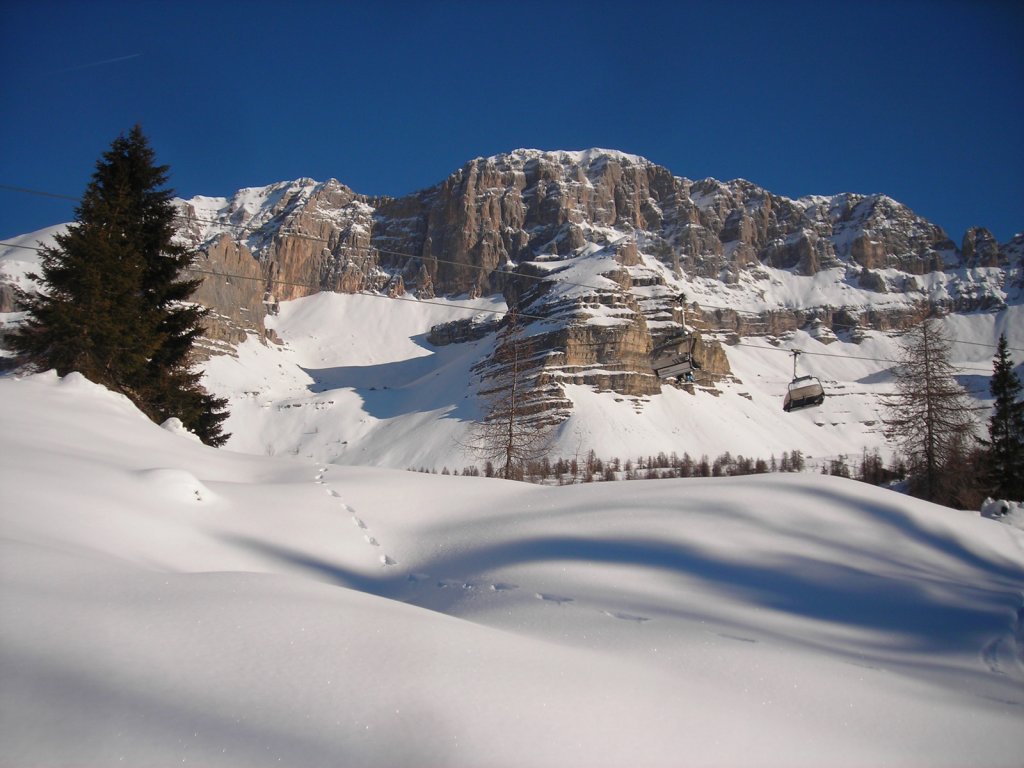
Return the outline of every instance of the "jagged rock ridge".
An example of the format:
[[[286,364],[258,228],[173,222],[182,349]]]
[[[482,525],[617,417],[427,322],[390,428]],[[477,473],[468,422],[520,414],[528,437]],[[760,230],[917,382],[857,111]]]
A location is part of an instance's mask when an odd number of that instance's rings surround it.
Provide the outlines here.
[[[555,152],[521,150],[471,161],[438,185],[398,199],[360,196],[334,179],[320,183],[305,179],[240,192],[232,199],[195,198],[180,205],[189,220],[182,237],[205,252],[204,267],[243,277],[233,283],[205,286],[199,298],[218,312],[210,336],[228,345],[253,332],[263,335],[262,313],[279,301],[319,291],[413,293],[418,296],[502,293],[546,353],[537,374],[546,382],[584,383],[639,397],[659,391],[661,384],[649,368],[652,349],[687,325],[710,333],[698,347],[710,380],[729,373],[714,333],[778,334],[809,325],[828,335],[832,328],[902,328],[924,305],[944,311],[998,308],[1005,301],[1007,281],[1020,280],[1021,248],[1013,243],[1001,247],[987,230],[978,227],[966,233],[959,249],[941,229],[885,195],[844,194],[793,199],[775,195],[747,181],[687,180],[642,158],[613,151]],[[773,293],[782,276],[813,278],[824,273],[850,296],[849,302],[808,288],[799,304]],[[467,328],[435,329],[437,342],[458,340]],[[687,295],[686,318],[677,297]]]

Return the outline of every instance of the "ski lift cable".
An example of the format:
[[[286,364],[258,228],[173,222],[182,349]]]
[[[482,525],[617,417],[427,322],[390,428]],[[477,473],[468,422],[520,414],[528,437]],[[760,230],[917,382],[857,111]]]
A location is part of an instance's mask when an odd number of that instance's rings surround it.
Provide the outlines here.
[[[523,274],[516,274],[517,279],[531,280],[539,283],[560,284],[596,291],[606,291],[608,286],[598,286],[551,276]],[[467,264],[435,256],[423,257],[386,249],[374,248],[377,253],[409,259],[427,259],[434,262],[482,271],[488,271],[483,265]],[[694,300],[693,302],[701,309],[718,309],[759,316],[759,313],[747,310],[737,310],[733,307]],[[994,349],[998,348],[996,344],[950,338],[950,342],[984,347]],[[830,328],[841,328],[856,329],[864,326],[857,323],[844,323],[833,321],[828,324]],[[360,251],[357,247],[342,244],[336,247],[340,250]],[[309,237],[292,232],[292,236],[323,242],[328,242],[320,238]],[[1008,347],[1010,351],[1024,352],[1024,348]],[[798,307],[795,311],[801,311]],[[492,273],[498,270],[491,270]]]
[[[468,269],[488,271],[483,265],[468,264],[438,257],[417,255],[371,246],[371,250],[381,254],[408,259],[423,259]],[[256,227],[249,225],[211,220],[179,213],[174,213],[173,218],[187,222],[203,223],[254,234],[258,234],[263,225]],[[601,291],[606,290],[608,286],[597,286],[550,276],[518,274],[518,278],[550,283],[558,283],[590,290]],[[0,184],[0,189],[52,198],[76,201],[80,199],[65,195],[4,184]],[[700,308],[725,310],[760,316],[757,312],[693,300]],[[289,232],[287,236],[327,244],[331,241],[327,239],[298,232]],[[949,342],[995,349],[998,345],[981,342],[957,339],[952,337]],[[4,242],[0,242],[0,246],[43,252],[44,248]],[[833,321],[829,323],[829,327],[855,329],[863,326],[852,323],[842,323]],[[334,247],[338,250],[361,251],[358,247],[339,243]],[[1009,351],[1024,352],[1024,348],[1008,347]],[[615,243],[629,239],[628,234]],[[193,253],[201,253],[202,249],[193,249]],[[802,311],[798,307],[795,311]]]
[[[172,217],[187,222],[202,223],[254,234],[259,233],[264,225],[257,226],[212,220],[176,212]],[[81,199],[73,196],[0,183],[0,188],[9,191],[77,202]],[[379,253],[410,259],[423,259],[423,255],[417,255],[373,247],[371,248]],[[289,237],[308,240],[325,244],[330,243],[329,239],[298,232],[288,232]],[[487,270],[481,265],[467,264],[430,256],[430,260],[472,269]],[[565,280],[556,280],[565,284],[602,291],[602,287]],[[745,310],[737,310],[733,307],[696,302],[702,307],[746,312]],[[335,248],[349,250],[362,250],[357,247],[339,243]],[[545,281],[550,279],[542,276],[518,275],[520,277]],[[615,244],[632,238],[637,242],[635,233],[631,235],[624,235]],[[858,325],[833,323],[832,326],[856,328]],[[19,246],[12,244],[0,243],[11,247],[30,248],[29,246]],[[978,342],[970,342],[975,344],[984,345]],[[758,314],[753,311],[747,314]]]
[[[319,286],[276,278],[266,278],[220,272],[192,267],[187,267],[187,271],[198,274],[245,280],[257,280],[263,282],[302,288],[315,292],[322,290]],[[843,357],[871,361],[899,364],[900,361],[889,358],[877,358],[862,356],[806,351],[802,354],[827,357]],[[490,310],[466,307],[462,304],[461,308],[467,311],[503,316],[509,314],[512,310]],[[0,246],[42,252],[47,249],[40,246],[30,246],[0,241]],[[744,346],[772,351],[784,351],[788,354],[790,350],[779,349],[746,343],[736,342],[735,346]],[[997,348],[997,345],[951,338],[950,342]],[[520,318],[534,320],[546,320],[551,319],[542,316],[519,313]],[[565,281],[554,280],[550,282],[565,282],[569,284],[592,288],[597,287]],[[442,304],[420,299],[415,299],[420,302],[437,304],[443,306],[460,306],[452,304]],[[987,369],[966,367],[961,370],[989,371]],[[1011,351],[1024,352],[1023,348],[1007,347]],[[193,253],[197,255],[204,252],[200,249],[193,249]],[[360,291],[360,295],[377,295]],[[544,281],[548,278],[536,278]],[[715,305],[699,305],[713,307]],[[385,296],[383,298],[398,298]]]
[[[63,194],[55,193],[6,184],[0,184],[0,189],[8,191],[57,199],[67,200],[75,202],[80,202],[81,198]]]
[[[547,317],[508,310],[489,310],[477,307],[470,307],[450,302],[445,303],[422,299],[405,299],[374,293],[359,291],[358,295],[409,301],[420,303],[459,309],[473,313],[503,316],[514,314],[521,318],[540,321],[551,320]],[[207,270],[191,267],[187,267],[183,270],[191,273],[242,280],[250,280],[294,287],[298,287],[317,292],[321,290],[319,286],[276,278],[266,278]],[[0,241],[0,246],[42,252],[47,249],[39,246],[29,246]],[[197,255],[203,251],[192,251]],[[6,184],[0,186],[6,188]]]
[[[551,320],[548,317],[523,313],[516,313],[512,310],[489,310],[478,307],[471,307],[450,302],[441,302],[424,299],[405,299],[401,297],[369,292],[359,292],[357,295],[445,307],[473,313],[504,317],[513,314],[524,319],[542,321]],[[316,292],[320,290],[318,286],[276,278],[267,278],[188,267],[184,270],[192,273],[232,279],[258,281],[264,284],[268,283],[298,287]],[[741,342],[737,342],[735,346],[748,347],[765,351],[782,352],[790,355],[795,351],[801,354],[824,357],[853,359],[899,365],[901,361],[890,358],[881,358],[865,356],[786,349]],[[0,242],[0,246],[32,250],[42,252],[45,248],[34,246],[27,246],[4,242]],[[958,367],[958,370],[973,371],[990,373],[989,368]]]
[[[901,365],[903,361],[891,358],[882,358],[847,354],[843,353],[839,354],[835,353],[819,352],[764,346],[742,342],[736,342],[733,346],[749,347],[765,351],[780,352],[788,355],[795,353],[813,356],[851,359],[878,362],[891,363],[897,365]],[[980,368],[968,366],[956,366],[956,370],[971,371],[983,371],[991,374],[991,368]]]
[[[29,246],[12,243],[4,242],[0,242],[0,246],[11,248],[27,250],[32,250],[38,252],[42,252],[47,249],[37,246]]]
[[[734,345],[789,354],[796,353],[815,356],[852,359],[899,364],[903,361],[890,358],[882,358],[863,356],[778,348],[741,342]],[[468,312],[503,316],[513,314],[514,310],[491,310],[463,305],[420,299],[406,299],[377,293],[361,292],[357,295],[370,296],[395,300],[429,304],[438,306],[459,308]],[[272,278],[265,280],[260,277],[233,274],[195,268],[185,268],[191,272],[236,279],[251,280],[281,284],[313,290],[320,290],[308,284]],[[543,316],[526,314],[519,311],[518,317],[532,320],[545,321],[551,318]],[[988,368],[957,367],[961,370],[970,370],[990,372]]]
[[[453,308],[473,313],[497,316],[505,316],[514,315],[520,318],[539,321],[548,321],[549,317],[518,312],[512,309],[500,310],[491,310],[479,307],[473,307],[452,302],[445,302],[416,298],[406,298],[379,293],[359,291],[355,295],[421,304]],[[241,275],[189,267],[184,270],[193,273],[235,279],[248,280],[298,287],[317,292],[321,292],[319,287],[304,283],[273,278],[266,279],[249,275]]]
[[[426,257],[378,247],[370,247],[377,253],[407,259],[425,259],[466,269],[486,271],[489,269],[481,265],[469,264],[435,256]],[[262,227],[211,220],[184,214],[174,214],[173,218],[189,222],[202,223],[254,234],[259,233]],[[538,282],[559,283],[575,287],[598,291],[606,290],[607,286],[600,286],[543,275],[518,274],[516,278],[531,280]],[[65,195],[0,184],[1,189],[61,199],[72,200],[79,199]],[[760,317],[760,313],[748,310],[739,310],[734,307],[693,300],[700,308],[724,310]],[[288,232],[288,237],[326,244],[330,243],[329,239],[297,232]],[[951,338],[950,342],[992,348],[998,348],[995,344]],[[828,327],[855,329],[863,326],[858,323],[844,323],[831,321]],[[0,242],[1,246],[41,251],[41,248]],[[335,246],[335,250],[362,251],[358,247],[340,243]],[[1012,351],[1024,352],[1024,348],[1010,347]],[[802,311],[799,307],[793,311]],[[491,274],[498,270],[490,270]]]

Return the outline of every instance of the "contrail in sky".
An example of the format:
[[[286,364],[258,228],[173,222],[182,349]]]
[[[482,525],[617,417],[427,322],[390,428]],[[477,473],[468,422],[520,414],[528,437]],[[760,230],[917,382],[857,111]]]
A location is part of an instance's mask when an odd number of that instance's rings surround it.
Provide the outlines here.
[[[99,61],[71,67],[53,71],[49,74],[57,74],[66,73],[99,66],[115,63],[141,57],[141,53],[114,58]]]

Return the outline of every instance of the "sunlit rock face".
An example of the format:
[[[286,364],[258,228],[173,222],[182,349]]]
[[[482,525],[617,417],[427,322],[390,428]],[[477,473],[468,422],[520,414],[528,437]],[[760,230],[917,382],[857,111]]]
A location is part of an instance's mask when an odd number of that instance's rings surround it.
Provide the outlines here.
[[[179,203],[185,220],[180,236],[200,254],[197,263],[208,271],[197,299],[212,308],[207,336],[211,352],[226,351],[247,335],[267,336],[262,319],[278,302],[321,291],[372,292],[420,297],[502,295],[537,348],[537,376],[550,383],[581,383],[637,398],[658,392],[663,385],[651,367],[653,350],[689,329],[697,332],[692,346],[708,387],[730,373],[719,342],[734,336],[780,335],[798,328],[891,330],[905,328],[923,311],[969,311],[1003,306],[1008,285],[1020,280],[1020,246],[1000,244],[980,226],[966,233],[959,249],[943,230],[886,195],[841,194],[793,199],[772,193],[748,181],[688,180],[642,158],[616,151],[593,149],[579,152],[524,150],[472,160],[435,186],[398,198],[361,196],[338,181],[300,180],[240,191],[232,198],[197,198]],[[822,289],[806,293],[798,308],[773,296],[773,287],[803,277]],[[481,325],[436,328],[429,338],[440,345],[482,336]]]

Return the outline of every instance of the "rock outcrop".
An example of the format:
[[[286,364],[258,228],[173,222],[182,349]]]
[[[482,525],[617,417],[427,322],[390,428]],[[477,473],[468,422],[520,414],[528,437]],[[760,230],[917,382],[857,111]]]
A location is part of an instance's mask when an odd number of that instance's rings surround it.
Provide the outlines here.
[[[205,333],[198,346],[200,356],[222,353],[232,353],[234,348],[252,333],[265,342],[267,335],[264,319],[268,304],[274,302],[259,264],[245,245],[237,242],[226,235],[222,235],[200,251],[194,265],[197,273],[203,276],[203,281],[192,299],[211,310],[204,323]]]
[[[248,247],[283,300],[322,290],[382,290],[400,278],[405,289],[423,296],[494,293],[503,290],[511,266],[545,255],[567,256],[589,245],[602,245],[642,232],[642,248],[678,274],[735,283],[743,271],[765,266],[807,275],[846,264],[865,270],[864,288],[885,290],[874,276],[881,269],[919,275],[956,266],[994,266],[1006,262],[988,230],[977,228],[964,235],[962,256],[945,232],[887,196],[845,194],[794,200],[773,194],[749,182],[691,181],[639,157],[611,151],[558,152],[522,151],[471,161],[438,185],[402,198],[373,198],[359,195],[333,179],[319,184],[307,179],[242,192],[212,213],[214,223],[187,227],[188,239],[199,247],[211,236],[226,233]]]
[[[250,333],[265,337],[261,312],[274,302],[320,291],[410,293],[420,297],[502,294],[544,352],[541,376],[553,383],[582,383],[639,398],[655,392],[663,385],[651,371],[651,352],[658,343],[687,326],[701,332],[698,348],[709,382],[730,374],[716,335],[782,334],[800,328],[831,333],[833,325],[858,332],[903,328],[926,307],[938,312],[1000,307],[1004,285],[974,272],[982,268],[1020,269],[1018,250],[998,244],[986,229],[970,229],[959,250],[943,230],[887,196],[847,194],[789,199],[745,181],[688,180],[644,159],[615,151],[551,152],[522,150],[471,161],[434,187],[397,199],[362,196],[335,180],[319,183],[306,179],[242,191],[230,200],[201,198],[181,204],[189,219],[182,236],[205,254],[200,263],[233,278],[209,277],[198,298],[216,310],[208,336],[214,348],[226,348]],[[780,273],[813,279],[825,270],[843,293],[815,299],[812,291],[798,309],[768,296]],[[432,343],[451,343],[493,332],[487,324],[462,323],[434,329]],[[701,297],[687,297],[685,318],[678,294],[693,290]],[[853,292],[853,302],[835,300]]]
[[[1006,266],[1009,262],[1009,254],[1001,252],[998,242],[989,230],[981,227],[974,227],[967,231],[963,238],[961,249],[963,263],[969,267],[995,267]]]

